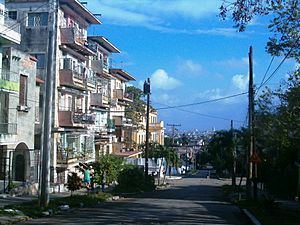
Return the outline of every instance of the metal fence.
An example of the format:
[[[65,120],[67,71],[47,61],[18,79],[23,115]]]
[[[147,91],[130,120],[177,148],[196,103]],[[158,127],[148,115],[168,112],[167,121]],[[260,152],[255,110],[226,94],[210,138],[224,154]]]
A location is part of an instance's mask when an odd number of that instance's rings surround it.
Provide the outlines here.
[[[3,148],[0,154],[0,192],[6,192],[10,190],[17,183],[26,184],[37,183],[39,182],[40,162],[40,150],[36,149],[26,149],[22,150],[18,149],[19,150],[10,149],[3,151]],[[24,158],[19,158],[14,155],[15,152],[23,152]],[[25,158],[29,156],[29,161]],[[8,154],[5,153],[8,152]]]

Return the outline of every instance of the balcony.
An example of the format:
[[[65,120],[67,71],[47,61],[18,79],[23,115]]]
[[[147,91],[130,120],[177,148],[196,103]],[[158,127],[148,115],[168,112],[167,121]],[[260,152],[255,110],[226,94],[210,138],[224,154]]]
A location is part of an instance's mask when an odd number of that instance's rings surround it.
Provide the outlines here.
[[[62,45],[66,45],[86,56],[91,56],[95,55],[95,52],[88,47],[87,37],[84,33],[84,32],[79,31],[77,28],[73,27],[69,28],[60,28],[61,38],[61,43]]]
[[[120,100],[131,102],[133,102],[133,96],[129,94],[128,93],[123,91],[123,89],[115,89],[114,91],[113,89],[114,98],[116,98]]]
[[[59,111],[58,114],[59,126],[62,127],[78,127],[82,128],[87,124],[94,124],[95,122],[95,116],[92,114],[86,114],[69,111]]]
[[[115,126],[132,126],[132,122],[131,119],[126,118],[119,116],[114,116],[113,119],[115,123]]]
[[[108,101],[108,97],[101,93],[91,93],[91,94],[90,98],[91,96],[90,104],[91,106],[100,107],[109,107]]]
[[[104,73],[103,72],[103,64],[101,60],[91,60],[91,69],[97,73],[100,74]]]
[[[20,44],[21,40],[20,28],[20,24],[17,23],[16,20],[12,20],[12,19],[6,16],[2,15],[0,15],[0,43],[5,44]]]
[[[10,92],[18,92],[19,90],[19,76],[18,74],[11,71],[2,69],[0,75],[0,89]]]
[[[159,122],[161,123],[149,123],[149,130],[152,131],[158,131],[163,129],[164,127],[163,126],[163,122]]]
[[[74,164],[76,164],[79,162],[85,162],[89,160],[94,159],[94,154],[91,152],[77,152],[72,148],[59,148],[57,152],[57,164],[59,164],[61,166],[66,166]]]
[[[84,78],[84,67],[82,66],[73,66],[72,64],[72,60],[70,59],[63,59],[63,65],[62,69],[59,70],[59,78],[60,86],[64,86],[82,89],[85,89]]]
[[[13,135],[17,134],[17,124],[15,123],[0,123],[0,135]]]

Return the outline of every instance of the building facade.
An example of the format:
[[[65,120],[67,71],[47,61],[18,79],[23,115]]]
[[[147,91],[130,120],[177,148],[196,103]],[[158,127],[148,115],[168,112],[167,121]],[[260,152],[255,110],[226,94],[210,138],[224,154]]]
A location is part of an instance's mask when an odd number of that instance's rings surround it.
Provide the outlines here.
[[[39,101],[39,85],[42,81],[36,79],[36,58],[14,48],[21,42],[20,28],[19,24],[7,17],[4,4],[0,4],[0,70],[0,179],[7,182],[12,180],[21,182],[28,181],[36,182],[38,178],[39,151],[36,151],[34,147],[34,130],[36,119],[36,106]]]

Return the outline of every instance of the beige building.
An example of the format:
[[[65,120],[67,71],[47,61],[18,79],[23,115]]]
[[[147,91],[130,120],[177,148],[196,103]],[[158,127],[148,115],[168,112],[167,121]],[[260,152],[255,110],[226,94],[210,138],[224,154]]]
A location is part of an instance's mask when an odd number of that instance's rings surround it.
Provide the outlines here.
[[[158,114],[156,110],[152,108],[151,107],[149,114],[149,142],[155,142],[164,145],[164,122],[162,121],[158,121]],[[138,146],[145,143],[146,139],[146,117],[143,116],[141,121],[140,128],[133,130],[132,139],[134,143]]]

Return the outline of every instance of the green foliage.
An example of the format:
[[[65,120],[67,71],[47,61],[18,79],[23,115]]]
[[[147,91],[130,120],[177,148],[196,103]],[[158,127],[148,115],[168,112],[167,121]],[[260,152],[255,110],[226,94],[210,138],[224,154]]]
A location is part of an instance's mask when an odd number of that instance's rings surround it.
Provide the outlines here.
[[[94,173],[94,182],[100,184],[104,185],[104,184],[108,185],[117,180],[118,175],[122,168],[123,160],[123,159],[117,156],[108,154],[109,155],[104,155],[100,157],[99,161],[93,163]]]
[[[267,190],[277,195],[288,195],[293,196],[296,190],[297,176],[297,171],[294,164],[297,160],[297,155],[300,143],[300,129],[299,125],[300,105],[299,99],[300,95],[300,75],[299,70],[290,75],[289,81],[282,84],[282,85],[279,89],[275,90],[266,89],[257,101],[257,107],[255,125],[255,132],[257,137],[256,141],[258,150],[262,159],[262,163],[259,168],[259,178],[266,183]]]
[[[239,31],[244,31],[249,23],[257,16],[269,16],[270,22],[268,27],[273,34],[273,37],[270,37],[267,46],[267,51],[273,55],[286,55],[289,53],[288,57],[294,57],[299,63],[300,59],[300,49],[298,44],[300,36],[300,25],[299,21],[300,17],[300,7],[299,0],[287,0],[283,1],[279,0],[236,0],[232,2],[224,0],[220,8],[220,17],[224,19],[231,13],[232,19]]]
[[[143,168],[133,165],[126,165],[125,167],[120,173],[118,177],[118,185],[116,189],[116,191],[125,192],[132,192],[149,191],[155,189],[154,180],[153,176],[148,176],[146,181]]]
[[[145,116],[145,103],[141,99],[143,95],[143,91],[133,86],[129,86],[128,88],[127,86],[127,93],[133,95],[133,102],[128,103],[130,104],[126,107],[125,117],[132,120],[132,124],[136,126],[138,126],[139,125],[141,120],[142,120],[142,116]]]
[[[70,174],[68,174],[67,186],[68,188],[71,192],[72,193],[77,190],[81,189],[82,185],[82,181],[80,177],[76,174],[78,173],[73,172]]]

